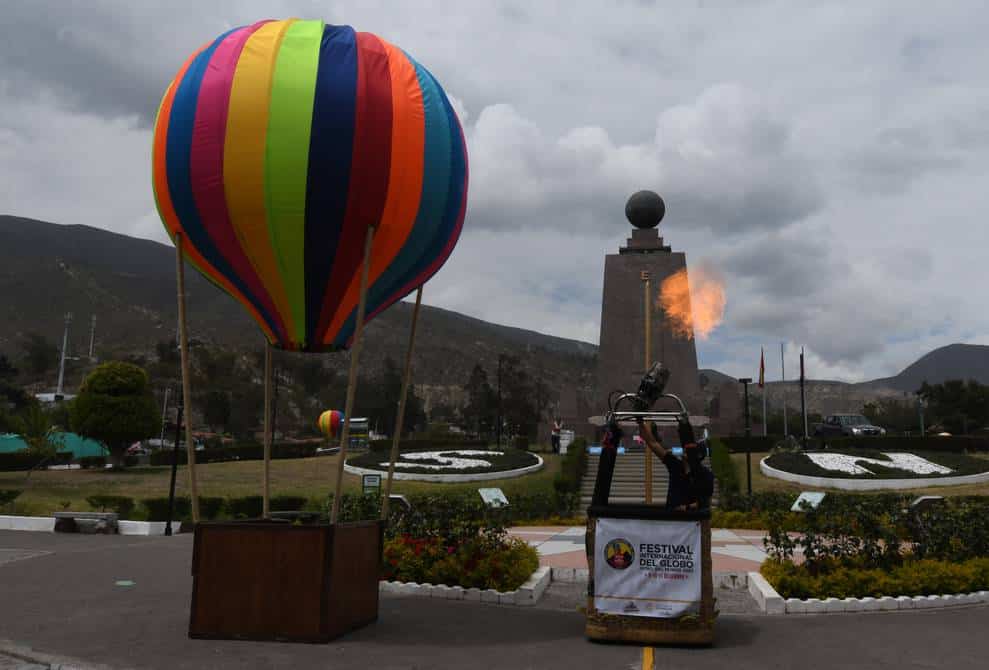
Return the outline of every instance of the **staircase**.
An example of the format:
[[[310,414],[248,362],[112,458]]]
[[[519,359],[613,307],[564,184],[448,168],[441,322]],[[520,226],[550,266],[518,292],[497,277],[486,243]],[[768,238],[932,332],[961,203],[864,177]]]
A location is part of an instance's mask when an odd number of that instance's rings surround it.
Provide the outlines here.
[[[609,503],[644,503],[644,487],[645,451],[618,454],[609,496]],[[599,455],[589,454],[587,468],[581,483],[581,510],[586,509],[590,504],[592,497],[600,459]],[[664,505],[668,484],[668,471],[664,464],[653,456],[653,504]],[[716,480],[712,502],[712,506],[717,504],[719,487]]]

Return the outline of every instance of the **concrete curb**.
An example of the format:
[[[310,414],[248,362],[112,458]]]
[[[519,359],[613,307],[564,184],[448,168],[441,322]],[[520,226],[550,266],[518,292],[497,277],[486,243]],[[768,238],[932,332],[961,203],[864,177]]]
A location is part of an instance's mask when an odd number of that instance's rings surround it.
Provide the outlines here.
[[[760,470],[765,476],[816,488],[831,488],[843,490],[855,491],[937,487],[989,482],[989,472],[968,475],[949,477],[935,477],[900,479],[861,479],[818,477],[792,473],[774,468],[766,464],[767,457],[760,460]]]
[[[516,590],[508,592],[501,592],[491,589],[466,588],[459,586],[438,585],[391,581],[379,581],[379,593],[390,593],[405,596],[428,597],[449,600],[462,600],[512,606],[534,606],[542,596],[552,579],[552,569],[547,566],[542,566],[535,571],[524,584]]]
[[[0,530],[36,531],[45,532],[54,532],[55,522],[54,517],[12,516],[14,515],[0,515]]]
[[[748,588],[749,592],[756,601],[760,609],[767,614],[786,614],[784,600],[760,573],[751,571],[747,573]]]
[[[393,476],[395,480],[409,480],[433,482],[458,483],[513,478],[520,477],[538,471],[544,467],[544,459],[537,454],[533,454],[538,462],[530,466],[513,470],[465,474],[440,474],[414,473],[395,471]],[[387,470],[378,470],[353,466],[345,463],[344,470],[353,475],[375,474],[380,475],[387,474]]]
[[[784,600],[760,573],[748,572],[749,590],[763,612],[767,614],[815,614],[856,613],[874,611],[899,611],[925,609],[939,609],[972,605],[989,604],[989,590],[962,594],[951,594],[920,596],[885,596],[878,598],[869,597],[841,599],[830,597],[823,600],[815,598],[805,599],[789,598]]]

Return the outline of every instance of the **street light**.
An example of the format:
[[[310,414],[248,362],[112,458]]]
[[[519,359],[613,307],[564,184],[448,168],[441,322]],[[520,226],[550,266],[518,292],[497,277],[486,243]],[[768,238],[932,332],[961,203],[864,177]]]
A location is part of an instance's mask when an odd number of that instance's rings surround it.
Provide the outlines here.
[[[181,437],[181,431],[184,407],[181,395],[178,395],[178,400],[176,404],[177,413],[176,422],[176,428],[173,448],[169,494],[168,512],[164,534],[167,536],[172,536],[172,521],[174,514],[174,506],[176,477],[179,454],[179,445]]]
[[[747,488],[748,494],[750,497],[752,493],[751,476],[751,434],[750,421],[749,400],[748,385],[752,382],[752,378],[739,378],[738,381],[743,385],[744,393],[745,413],[744,411],[745,425],[746,449],[747,481]]]

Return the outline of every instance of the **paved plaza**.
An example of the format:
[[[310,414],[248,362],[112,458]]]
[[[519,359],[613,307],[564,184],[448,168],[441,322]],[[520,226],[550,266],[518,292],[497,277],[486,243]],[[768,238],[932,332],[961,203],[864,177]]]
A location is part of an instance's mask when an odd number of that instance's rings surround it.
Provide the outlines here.
[[[590,643],[583,638],[583,617],[573,604],[580,596],[579,585],[552,592],[538,608],[522,608],[414,597],[383,596],[378,623],[326,645],[190,640],[186,635],[191,589],[191,536],[149,538],[0,531],[0,668],[144,668],[425,668],[587,669],[642,667],[642,649],[636,646]],[[970,607],[951,610],[851,615],[787,617],[724,615],[718,620],[716,645],[711,649],[657,648],[655,668],[731,668],[739,670],[774,668],[980,668],[989,656],[989,607]],[[737,543],[725,535],[727,546]]]

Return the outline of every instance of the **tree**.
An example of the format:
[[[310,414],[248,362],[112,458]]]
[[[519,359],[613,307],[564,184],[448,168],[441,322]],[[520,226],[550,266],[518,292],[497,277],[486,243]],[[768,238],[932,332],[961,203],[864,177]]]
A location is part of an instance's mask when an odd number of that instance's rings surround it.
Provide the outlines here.
[[[33,402],[22,416],[21,437],[27,443],[30,450],[53,458],[63,442],[61,436],[57,435],[53,412],[44,409],[38,402]]]
[[[0,354],[0,380],[10,380],[16,377],[19,371],[13,365],[7,356],[3,354]]]
[[[169,340],[164,340],[156,342],[156,352],[159,363],[167,365],[178,365],[180,362],[180,352],[177,344],[174,338]]]
[[[478,362],[474,367],[468,380],[464,387],[467,399],[463,412],[463,418],[467,428],[476,435],[490,436],[495,428],[497,409],[497,398],[494,390],[488,381],[487,373]]]
[[[873,424],[883,427],[888,431],[899,433],[919,431],[919,414],[916,399],[910,400],[891,397],[889,398],[881,398],[864,404],[862,412]]]
[[[230,395],[226,392],[214,390],[206,393],[203,399],[203,408],[204,420],[215,433],[219,429],[224,430],[228,429],[232,412]]]
[[[35,374],[42,374],[53,368],[57,364],[59,355],[58,348],[43,336],[37,333],[28,333],[20,345],[26,356],[26,361],[31,372]]]
[[[100,442],[107,450],[115,467],[121,466],[127,449],[132,443],[155,435],[160,425],[159,410],[151,392],[147,373],[137,365],[121,362],[109,362],[98,366],[86,377],[71,409],[71,420],[74,431],[80,435]]]
[[[989,386],[983,385],[976,381],[948,380],[940,384],[931,385],[925,382],[917,393],[928,403],[933,422],[940,422],[949,433],[965,433],[985,427],[989,421]]]

